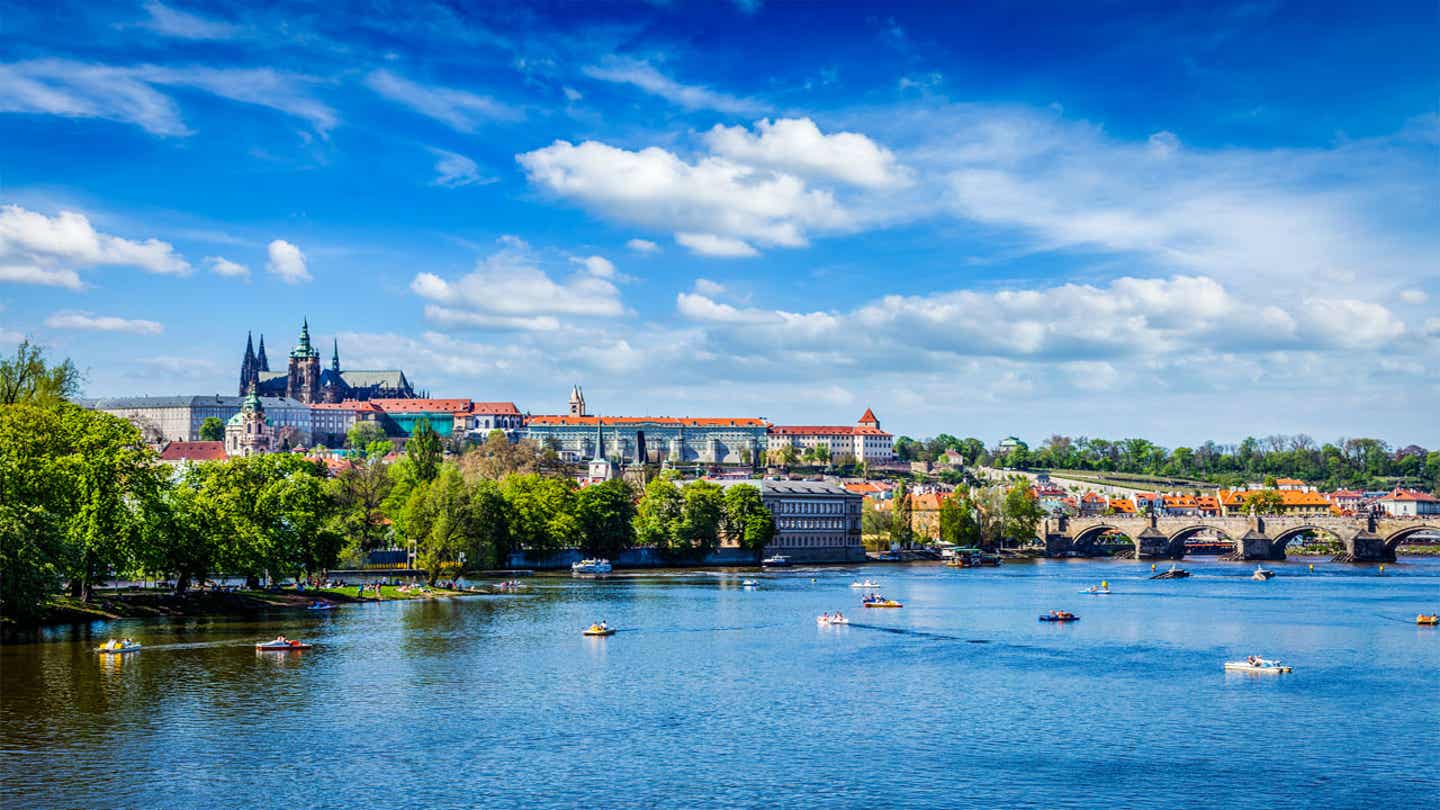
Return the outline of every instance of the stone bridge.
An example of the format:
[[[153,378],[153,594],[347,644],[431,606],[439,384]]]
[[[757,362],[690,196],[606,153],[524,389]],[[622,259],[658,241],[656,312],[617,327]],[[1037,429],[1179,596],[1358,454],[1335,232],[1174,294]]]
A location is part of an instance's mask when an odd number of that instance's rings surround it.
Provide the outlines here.
[[[1311,531],[1335,536],[1345,548],[1337,560],[1359,562],[1394,562],[1397,547],[1413,534],[1425,531],[1440,532],[1440,519],[1397,518],[1382,516],[1341,517],[1327,516],[1241,516],[1211,517],[1102,515],[1096,516],[1051,518],[1042,522],[1037,532],[1046,545],[1047,556],[1085,556],[1097,553],[1096,542],[1111,531],[1121,533],[1134,543],[1136,559],[1181,559],[1185,555],[1186,542],[1202,532],[1212,532],[1234,548],[1223,556],[1243,560],[1284,560],[1286,546],[1293,540]]]

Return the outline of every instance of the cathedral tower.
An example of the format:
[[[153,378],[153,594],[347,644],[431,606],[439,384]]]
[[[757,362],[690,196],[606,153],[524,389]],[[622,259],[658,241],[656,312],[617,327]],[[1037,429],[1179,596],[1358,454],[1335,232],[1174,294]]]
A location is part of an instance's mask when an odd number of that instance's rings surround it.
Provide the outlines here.
[[[256,360],[257,362],[258,371],[268,372],[270,369],[265,349],[263,333],[260,336]]]
[[[289,355],[286,395],[307,404],[320,402],[320,362],[318,353],[311,344],[307,318],[302,323],[302,328],[296,345],[291,351]]]
[[[572,393],[569,400],[569,416],[583,416],[587,415],[585,401],[583,396],[583,392],[578,385],[572,386]]]
[[[257,370],[257,359],[253,349],[252,334],[247,332],[247,342],[240,372],[238,395],[245,395]]]

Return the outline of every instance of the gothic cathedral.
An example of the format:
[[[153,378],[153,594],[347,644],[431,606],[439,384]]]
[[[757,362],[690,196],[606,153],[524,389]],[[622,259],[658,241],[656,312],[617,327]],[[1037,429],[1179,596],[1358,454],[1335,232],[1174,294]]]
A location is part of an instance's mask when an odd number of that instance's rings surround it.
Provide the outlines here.
[[[287,371],[275,372],[270,370],[262,333],[257,353],[248,334],[240,375],[239,393],[243,396],[254,390],[261,396],[286,397],[308,404],[389,398],[406,399],[416,397],[416,392],[401,370],[341,370],[337,340],[332,345],[332,356],[328,367],[322,369],[318,351],[312,345],[308,328],[308,319],[304,319],[296,345],[289,353]]]

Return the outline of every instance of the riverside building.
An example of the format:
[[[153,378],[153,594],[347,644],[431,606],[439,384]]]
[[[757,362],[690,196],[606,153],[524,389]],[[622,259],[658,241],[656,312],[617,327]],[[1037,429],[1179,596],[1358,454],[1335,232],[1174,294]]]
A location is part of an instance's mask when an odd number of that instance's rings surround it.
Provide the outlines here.
[[[894,439],[891,434],[882,430],[879,421],[869,407],[854,426],[818,426],[774,425],[769,428],[767,438],[767,450],[772,452],[791,446],[798,452],[824,446],[833,462],[840,463],[850,460],[865,463],[886,463],[894,460]]]

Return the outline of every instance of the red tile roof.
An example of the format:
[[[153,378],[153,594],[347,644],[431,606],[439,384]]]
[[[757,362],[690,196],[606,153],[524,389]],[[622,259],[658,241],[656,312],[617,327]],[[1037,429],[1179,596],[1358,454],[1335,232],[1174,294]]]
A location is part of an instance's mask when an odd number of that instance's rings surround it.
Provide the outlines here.
[[[377,410],[369,401],[346,400],[338,403],[312,403],[309,407],[314,410],[353,411],[360,412]]]
[[[474,402],[472,412],[480,414],[505,415],[514,415],[518,416],[520,413],[516,405],[512,402]]]
[[[188,460],[203,461],[224,460],[228,457],[224,447],[224,441],[175,441],[169,443],[160,454],[160,460],[165,461],[179,461]]]
[[[868,408],[866,410],[858,422],[862,423],[871,422],[878,423],[878,420],[873,413],[872,409]]]
[[[1435,502],[1440,501],[1440,499],[1426,493],[1415,491],[1401,490],[1397,490],[1379,499],[1381,501],[1389,501],[1398,502],[1402,501],[1427,502]]]
[[[411,398],[413,399],[374,399],[369,401],[374,406],[388,413],[440,412],[455,413],[469,412],[474,404],[471,400],[462,398],[428,399]]]
[[[656,424],[680,427],[728,427],[761,428],[770,426],[764,420],[751,418],[637,417],[549,415],[528,416],[527,425],[562,426],[597,425],[602,418],[604,425]]]

